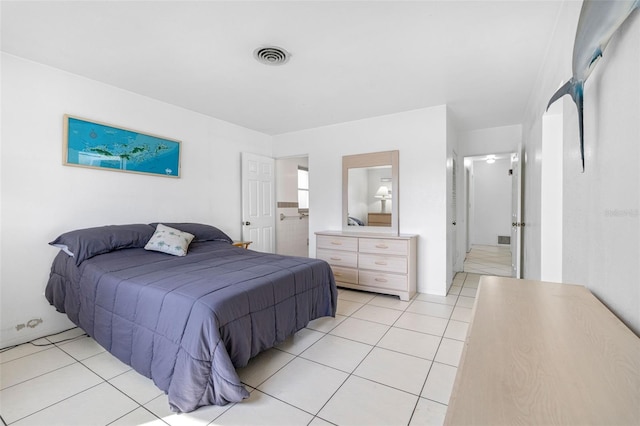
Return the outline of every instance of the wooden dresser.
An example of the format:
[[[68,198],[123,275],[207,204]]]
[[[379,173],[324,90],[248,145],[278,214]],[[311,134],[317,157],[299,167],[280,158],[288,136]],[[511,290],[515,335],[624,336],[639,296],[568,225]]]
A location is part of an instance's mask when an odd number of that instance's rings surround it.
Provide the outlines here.
[[[391,226],[391,221],[392,217],[391,213],[368,213],[368,221],[367,225],[370,226],[387,226],[387,227]]]
[[[327,261],[331,266],[338,286],[399,296],[401,300],[409,300],[416,294],[416,263],[417,235],[401,235],[362,233],[354,233],[334,231],[316,232],[316,257]]]
[[[640,339],[583,286],[486,276],[481,278],[463,353],[456,377],[445,420],[447,425],[640,425]]]

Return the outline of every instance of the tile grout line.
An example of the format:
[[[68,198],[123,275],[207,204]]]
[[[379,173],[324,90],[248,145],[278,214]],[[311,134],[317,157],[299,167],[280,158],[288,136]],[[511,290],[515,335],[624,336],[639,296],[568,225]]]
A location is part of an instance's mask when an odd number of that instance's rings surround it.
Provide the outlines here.
[[[434,335],[439,338],[438,345],[434,353],[434,358],[431,362],[424,381],[418,394],[417,395],[392,386],[362,377],[354,373],[368,355],[372,352],[374,348],[379,347],[378,344],[384,337],[395,325],[399,320],[401,316],[400,316],[392,323],[388,329],[364,358],[360,362],[356,368],[349,375],[343,384],[352,376],[358,377],[364,380],[366,380],[406,393],[410,395],[417,396],[416,402],[409,418],[408,424],[410,424],[416,411],[421,398],[426,399],[445,406],[449,406],[422,396],[422,392],[423,392],[434,364],[437,363],[454,367],[457,371],[458,366],[453,366],[449,364],[439,362],[435,360],[442,343],[445,338],[446,331],[452,319],[453,313],[461,295],[459,292],[456,296],[456,301],[448,317],[443,319],[447,319],[447,324],[441,336]],[[409,308],[418,300],[416,295],[411,301],[407,308],[403,310],[403,313],[407,313]],[[342,386],[342,384],[323,406],[324,407],[335,395]],[[417,314],[437,318],[441,318],[443,317],[434,317],[434,316],[417,312],[410,312]],[[365,306],[369,304],[369,301],[352,313],[350,316],[357,312]],[[467,275],[461,285],[461,292],[464,287],[464,283],[466,282]],[[410,354],[394,351],[395,352],[411,356]],[[433,302],[423,301],[426,303],[438,303]],[[443,304],[447,307],[452,305]],[[460,341],[457,339],[449,339],[451,340]],[[395,328],[405,329],[401,327],[397,327]],[[430,333],[421,333],[431,335]],[[425,358],[416,357],[416,358],[425,359]],[[408,330],[412,332],[416,330]]]
[[[9,425],[25,419],[38,413],[54,406],[60,403],[76,396],[84,392],[94,388],[104,383],[105,382],[101,382],[94,385],[75,393],[53,403],[47,406],[41,408],[15,420],[9,423]],[[72,365],[74,364],[69,364]]]
[[[418,400],[411,415],[409,422],[410,423],[414,416],[421,398],[434,365],[436,362],[435,358],[436,358],[441,345],[447,330],[452,319],[453,314],[457,306],[461,296],[461,292],[464,287],[464,284],[468,275],[466,275],[460,286],[460,292],[456,296],[456,301],[447,321],[447,325],[443,334],[441,337],[435,352],[434,357],[428,370],[427,374],[423,383],[420,391]],[[448,408],[448,404],[443,404],[438,401],[434,401],[435,402],[443,405]],[[428,398],[424,398],[432,401],[434,400]],[[454,276],[454,282],[455,280],[455,274]]]
[[[325,367],[334,369],[343,373],[348,374],[344,380],[325,402],[321,406],[316,413],[312,413],[300,407],[298,407],[271,394],[261,390],[256,387],[254,389],[288,405],[292,407],[307,413],[313,416],[309,424],[317,417],[324,421],[327,421],[323,418],[318,416],[318,415],[327,404],[335,395],[342,387],[351,376],[351,373],[347,373],[334,367],[328,366],[313,360],[308,359],[301,356],[305,351],[315,345],[319,341],[323,338],[327,336],[333,330],[338,327],[339,323],[329,331],[323,334],[326,335],[322,337],[314,342],[298,354],[291,354],[290,352],[282,351],[290,354],[294,356],[292,359],[262,382],[259,386],[263,384],[286,366],[298,358]],[[367,304],[363,304],[363,305],[349,315],[342,315],[349,318],[356,312]],[[350,339],[345,339],[351,341],[358,342],[357,341]],[[366,356],[373,350],[373,346]],[[348,301],[350,300],[344,299],[342,299]],[[334,337],[340,337],[339,335]]]
[[[92,338],[85,333],[76,337],[56,342],[51,341],[51,347],[40,351],[17,358],[16,360],[56,348],[74,360],[74,362],[49,371],[6,388],[8,389],[21,383],[25,383],[29,381],[37,378],[76,364],[81,366],[97,376],[102,380],[101,382],[68,396],[49,405],[20,418],[11,423],[11,424],[26,418],[76,396],[80,394],[96,387],[104,383],[109,385],[139,406],[129,412],[124,414],[111,422],[109,424],[123,417],[140,408],[147,410],[156,418],[162,420],[156,415],[126,393],[111,383],[109,380],[120,376],[132,370],[130,369],[111,378],[107,379],[90,368],[72,354],[62,348],[67,343],[71,341],[75,341],[85,337]],[[102,352],[86,358],[85,360],[101,354]],[[47,340],[51,336],[44,336]],[[55,335],[71,330],[69,329]]]
[[[135,411],[141,408],[151,414],[155,419],[159,420],[164,424],[169,426],[169,423],[165,422],[164,419],[161,418],[147,408],[142,405],[141,406],[138,402],[139,406],[128,412],[108,423],[104,426],[108,426],[125,417],[131,414]],[[210,425],[213,421],[209,423]]]
[[[4,391],[16,386],[23,384],[27,382],[41,377],[64,368],[71,366],[78,362],[75,358],[67,354],[66,352],[62,351],[66,355],[71,357],[73,361],[67,364],[59,366],[50,370],[29,378],[0,389],[0,391]],[[7,364],[36,354],[40,354],[49,350],[56,349],[60,349],[55,347],[47,349],[23,356],[7,362],[3,364]]]
[[[398,320],[401,317],[398,317],[389,327],[371,348],[358,364],[348,375],[345,379],[325,402],[315,415],[324,421],[324,418],[317,416],[327,405],[334,397],[349,379],[353,376],[375,383],[388,387],[392,389],[399,390],[385,384],[379,383],[375,381],[364,378],[353,374],[362,363],[373,351],[384,337]],[[348,318],[370,303],[374,299],[372,298],[351,314]],[[402,311],[406,313],[406,309]],[[415,300],[416,295],[415,297],[411,300]],[[374,304],[370,306],[375,306]],[[339,335],[335,337],[340,337]],[[371,321],[369,322],[376,323]],[[406,307],[410,306],[410,304]],[[418,399],[419,401],[419,394]]]
[[[304,352],[313,346],[325,337],[329,335],[331,331],[335,330],[343,321],[326,332],[320,332],[324,334],[324,336],[314,342],[297,355],[277,348],[273,348],[294,356],[293,358],[287,362],[281,367],[255,387],[253,391],[258,391],[294,408],[309,414],[313,416],[309,424],[317,417],[325,421],[326,420],[318,415],[326,405],[330,401],[349,378],[352,375],[334,367],[323,364],[314,360],[308,359],[301,356]],[[322,405],[315,414],[299,407],[257,388],[265,383],[297,358],[325,367],[334,369],[343,373],[348,374],[344,381],[340,385]],[[350,314],[348,315],[340,315],[349,318],[355,313],[364,307],[369,302],[367,302]],[[365,356],[366,357],[373,350],[373,346]],[[354,340],[344,338],[346,340],[361,343]],[[222,413],[213,420],[214,421],[224,413]],[[338,300],[340,300],[340,291],[338,294]],[[342,338],[339,336],[331,335],[335,337]],[[318,330],[310,329],[311,330],[319,332]],[[341,300],[349,301],[348,299],[343,299]],[[361,302],[350,301],[356,303],[360,303]]]

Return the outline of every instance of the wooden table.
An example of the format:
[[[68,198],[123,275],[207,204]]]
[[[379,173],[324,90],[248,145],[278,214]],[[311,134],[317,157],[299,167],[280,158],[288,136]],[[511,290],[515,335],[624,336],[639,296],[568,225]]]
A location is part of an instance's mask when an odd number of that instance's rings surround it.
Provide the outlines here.
[[[445,421],[448,425],[514,425],[519,424],[542,425],[640,425],[640,339],[631,331],[585,288],[581,286],[497,277],[481,277],[463,354],[454,385]]]

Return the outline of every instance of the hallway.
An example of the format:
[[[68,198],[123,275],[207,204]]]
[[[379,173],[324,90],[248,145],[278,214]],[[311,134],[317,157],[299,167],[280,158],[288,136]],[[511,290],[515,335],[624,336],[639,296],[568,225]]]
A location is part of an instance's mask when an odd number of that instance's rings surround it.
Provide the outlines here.
[[[485,275],[511,276],[511,255],[510,246],[472,245],[471,251],[468,253],[464,262],[463,271],[469,273],[475,273]]]

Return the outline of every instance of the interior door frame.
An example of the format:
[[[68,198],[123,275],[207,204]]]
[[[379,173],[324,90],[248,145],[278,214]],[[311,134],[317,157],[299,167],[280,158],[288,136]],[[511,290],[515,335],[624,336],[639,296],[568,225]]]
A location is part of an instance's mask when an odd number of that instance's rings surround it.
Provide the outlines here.
[[[519,170],[512,170],[512,177],[517,181],[512,181],[511,198],[512,196],[512,225],[515,223],[517,226],[512,226],[511,239],[512,265],[512,277],[518,278],[522,277],[523,232],[522,211],[522,162],[521,159],[518,163]],[[518,151],[497,153],[477,154],[464,157],[464,198],[465,202],[464,213],[466,222],[464,230],[466,237],[463,242],[465,245],[465,260],[467,253],[471,252],[473,230],[476,225],[473,216],[475,209],[475,196],[473,192],[474,181],[473,162],[479,159],[485,159],[490,155],[502,156],[509,155],[517,155],[518,160],[522,158],[519,146]],[[517,207],[516,211],[513,210]]]
[[[517,278],[522,278],[522,260],[523,236],[525,223],[522,220],[522,159],[521,148],[518,151],[513,153],[511,162],[512,184],[512,208],[511,217],[512,221],[511,236],[512,270],[512,277]]]
[[[451,211],[452,217],[450,217],[451,227],[451,242],[452,248],[451,259],[453,274],[459,270],[459,264],[458,260],[459,256],[458,237],[458,233],[457,229],[460,219],[458,216],[458,199],[460,192],[460,188],[458,184],[459,176],[458,168],[459,164],[457,153],[454,149],[452,152],[451,179],[451,196],[450,200],[451,204]]]
[[[465,259],[466,257],[466,253],[470,252],[471,248],[471,239],[470,235],[472,227],[471,226],[471,220],[472,212],[471,206],[472,202],[471,197],[471,169],[465,164],[464,168],[465,176],[464,188],[465,196],[464,194],[465,202],[465,252]]]

